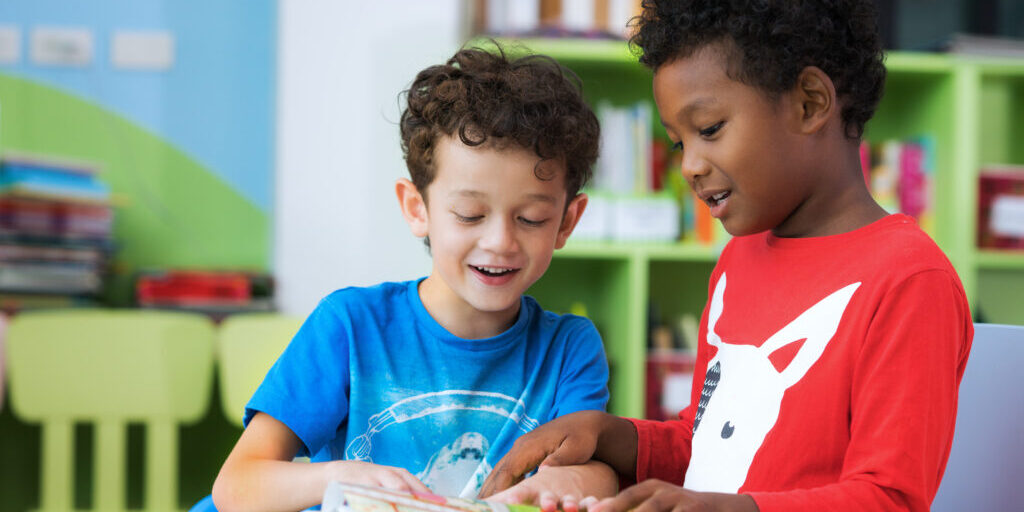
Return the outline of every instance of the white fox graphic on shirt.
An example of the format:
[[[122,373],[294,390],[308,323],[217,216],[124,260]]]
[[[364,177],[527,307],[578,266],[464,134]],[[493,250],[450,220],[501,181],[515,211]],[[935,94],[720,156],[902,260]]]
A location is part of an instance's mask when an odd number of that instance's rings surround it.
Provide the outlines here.
[[[724,273],[715,287],[709,309],[707,342],[719,349],[709,363],[693,429],[692,454],[683,485],[691,490],[735,493],[743,484],[754,456],[777,421],[783,396],[788,388],[800,381],[822,354],[837,330],[850,299],[861,283],[850,284],[827,296],[767,339],[759,346],[725,343],[714,330],[725,306],[724,297],[727,281]],[[780,348],[800,340],[804,343],[787,367],[779,372],[768,357]]]

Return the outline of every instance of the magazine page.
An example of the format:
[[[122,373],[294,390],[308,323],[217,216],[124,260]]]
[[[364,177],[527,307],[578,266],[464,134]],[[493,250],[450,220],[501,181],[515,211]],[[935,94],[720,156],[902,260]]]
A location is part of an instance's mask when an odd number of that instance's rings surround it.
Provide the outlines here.
[[[539,508],[527,505],[510,505],[479,500],[400,491],[335,482],[329,482],[322,503],[322,512],[539,512]]]

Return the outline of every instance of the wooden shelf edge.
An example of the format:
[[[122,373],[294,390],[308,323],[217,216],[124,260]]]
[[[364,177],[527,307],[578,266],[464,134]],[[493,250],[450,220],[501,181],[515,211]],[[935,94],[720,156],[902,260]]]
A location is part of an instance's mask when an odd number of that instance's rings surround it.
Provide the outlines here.
[[[636,257],[640,257],[653,261],[704,262],[713,262],[717,260],[719,251],[713,247],[690,243],[622,242],[585,242],[571,242],[562,249],[555,251],[554,258],[627,260]]]
[[[976,255],[976,262],[979,269],[984,270],[1024,270],[1024,250],[1008,250],[978,249]]]

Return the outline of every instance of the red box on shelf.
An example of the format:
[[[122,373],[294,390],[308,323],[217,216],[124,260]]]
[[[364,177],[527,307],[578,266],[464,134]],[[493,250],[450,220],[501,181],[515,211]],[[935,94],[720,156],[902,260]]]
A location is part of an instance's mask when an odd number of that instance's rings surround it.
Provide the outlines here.
[[[678,412],[689,405],[696,355],[693,351],[670,350],[653,350],[648,353],[646,365],[646,394],[645,415],[647,419],[664,420],[677,418]]]
[[[1024,166],[990,166],[982,169],[979,173],[977,243],[979,248],[1014,249],[1024,249]]]
[[[136,299],[140,305],[187,305],[216,304],[223,305],[230,304],[243,305],[249,302],[252,296],[249,276],[242,273],[197,271],[169,271],[164,273],[140,276],[136,283]]]

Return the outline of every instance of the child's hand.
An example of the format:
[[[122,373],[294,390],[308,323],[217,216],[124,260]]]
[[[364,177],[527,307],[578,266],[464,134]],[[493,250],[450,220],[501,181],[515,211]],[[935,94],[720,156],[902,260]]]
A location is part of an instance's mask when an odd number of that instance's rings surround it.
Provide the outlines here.
[[[633,509],[643,510],[645,512],[734,512],[758,512],[758,508],[751,496],[738,494],[707,493],[692,491],[655,479],[650,479],[623,490],[618,496],[602,500],[596,503],[586,503],[588,512],[626,512]]]
[[[328,479],[348,483],[369,486],[374,486],[397,490],[427,493],[431,492],[425,485],[408,471],[402,468],[380,465],[361,461],[341,460],[328,463],[327,469]]]
[[[486,498],[519,482],[525,474],[537,467],[576,465],[584,464],[593,458],[606,463],[619,473],[630,475],[634,472],[636,453],[636,430],[629,421],[600,411],[581,411],[557,418],[518,438],[511,449],[496,465],[482,486],[479,497]],[[602,443],[603,438],[609,442]]]
[[[506,490],[491,496],[488,500],[506,503],[525,503],[540,506],[543,512],[553,512],[559,508],[566,512],[577,512],[582,498],[588,497],[591,502],[596,502],[596,498],[613,496],[617,489],[617,476],[610,467],[600,462],[593,461],[584,465],[555,467],[551,466],[542,467],[535,475]]]

